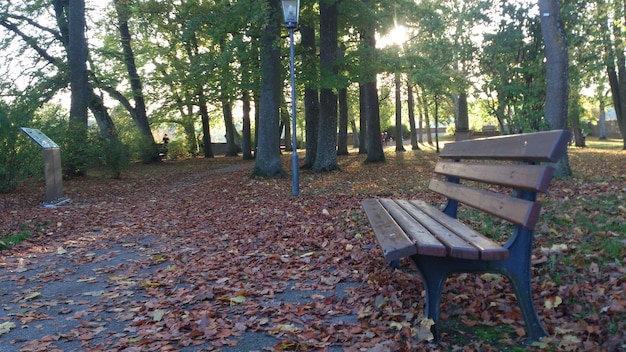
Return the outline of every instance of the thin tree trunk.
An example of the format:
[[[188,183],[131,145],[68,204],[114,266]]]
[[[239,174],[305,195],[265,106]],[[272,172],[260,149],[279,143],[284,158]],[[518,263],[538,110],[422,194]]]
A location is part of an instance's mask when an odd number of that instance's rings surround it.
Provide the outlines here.
[[[348,155],[348,122],[349,118],[348,113],[348,92],[347,88],[343,88],[339,90],[339,125],[338,144],[337,155]]]
[[[222,109],[223,113],[226,132],[227,148],[226,156],[238,156],[239,148],[236,142],[236,133],[233,119],[232,104],[230,99],[222,99]]]
[[[251,121],[250,114],[251,110],[250,97],[248,90],[244,90],[242,95],[243,117],[243,132],[242,130],[243,138],[243,143],[242,147],[243,151],[243,160],[252,160],[253,158],[252,152],[251,133]]]
[[[156,148],[156,144],[148,121],[142,83],[136,67],[135,58],[131,43],[132,40],[128,24],[128,20],[130,16],[130,10],[126,1],[114,0],[114,2],[118,18],[118,27],[121,38],[121,43],[124,59],[128,74],[133,97],[135,103],[133,116],[136,124],[141,134],[151,142],[154,146],[154,160],[158,160],[158,152]]]
[[[199,102],[199,106],[202,125],[202,132],[203,130],[202,138],[204,150],[204,158],[214,158],[214,153],[213,153],[211,137],[210,133],[209,114],[203,91],[199,91],[197,94]]]
[[[319,98],[319,93],[317,89],[315,80],[308,79],[305,81],[304,94],[305,124],[305,145],[306,153],[303,168],[312,168],[316,158],[317,152],[317,144],[319,128],[319,117],[320,113]],[[303,24],[300,28],[302,52],[301,56],[303,65],[304,77],[317,77],[317,55],[315,31],[312,27]]]
[[[407,100],[409,121],[410,127],[410,135],[412,150],[418,150],[420,149],[418,144],[417,137],[416,125],[415,120],[415,108],[413,92],[413,88],[409,80],[407,80],[407,92],[408,96]]]
[[[402,115],[401,111],[402,111],[401,86],[401,81],[400,74],[396,72],[395,77],[395,106],[396,128],[396,152],[404,152],[405,150],[403,143]]]
[[[350,120],[351,128],[353,136],[353,147],[356,148],[360,148],[360,133],[358,128],[357,127],[355,119],[354,118]]]
[[[291,111],[287,104],[284,93],[281,96],[280,121],[279,136],[281,137],[280,140],[281,146],[283,142],[285,151],[292,151],[293,149],[292,143],[291,126],[291,118],[290,113]],[[284,139],[283,136],[283,130],[284,132]]]
[[[365,92],[365,86],[363,83],[359,83],[359,136],[360,141],[359,148],[359,154],[367,154],[367,147],[368,143],[367,136],[367,114]]]

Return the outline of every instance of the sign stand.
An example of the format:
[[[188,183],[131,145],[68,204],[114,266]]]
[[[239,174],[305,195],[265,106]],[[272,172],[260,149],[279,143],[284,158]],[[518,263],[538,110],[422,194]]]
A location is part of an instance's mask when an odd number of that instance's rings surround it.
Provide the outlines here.
[[[46,189],[46,199],[45,206],[52,206],[57,205],[68,200],[68,198],[63,195],[62,174],[60,150],[59,146],[47,136],[37,129],[21,127],[21,130],[43,149],[43,154]]]

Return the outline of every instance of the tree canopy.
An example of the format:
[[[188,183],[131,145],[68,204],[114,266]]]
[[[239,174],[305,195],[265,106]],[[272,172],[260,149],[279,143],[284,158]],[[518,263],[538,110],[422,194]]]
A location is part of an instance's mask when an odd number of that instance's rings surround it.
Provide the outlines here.
[[[111,160],[128,157],[145,161],[158,159],[158,144],[164,132],[174,136],[166,151],[173,157],[199,154],[213,158],[213,142],[227,142],[226,155],[253,156],[262,164],[268,158],[274,166],[280,153],[280,144],[292,133],[307,146],[306,164],[320,171],[336,168],[337,130],[341,125],[340,138],[347,139],[347,125],[362,139],[360,150],[369,154],[368,161],[384,161],[379,135],[394,124],[408,124],[405,89],[394,89],[397,76],[415,95],[416,122],[407,129],[415,135],[418,122],[426,128],[443,125],[461,132],[494,123],[502,133],[539,130],[552,127],[582,129],[581,118],[594,120],[598,114],[582,112],[585,95],[592,87],[597,93],[588,100],[614,107],[623,137],[626,106],[622,29],[615,20],[625,16],[619,2],[581,0],[574,2],[540,1],[536,4],[526,2],[370,0],[302,0],[300,27],[296,31],[296,80],[299,104],[297,119],[298,131],[290,131],[288,118],[289,75],[288,44],[278,1],[229,0],[191,1],[117,0],[106,2],[86,1],[84,13],[77,10],[78,3],[60,0],[34,1],[19,0],[0,4],[0,56],[0,97],[9,110],[28,106],[32,117],[19,124],[41,127],[66,123],[80,105],[65,103],[77,73],[73,60],[86,61],[87,80],[83,102],[89,108],[87,137],[104,147],[93,151],[96,157],[75,155],[88,161],[106,159],[107,144],[121,142],[127,152],[108,156]],[[554,59],[545,60],[550,47],[543,36],[551,25],[538,13],[540,4],[549,5],[569,51],[575,53],[567,63],[572,78],[555,78],[569,89],[569,104],[551,114],[546,98],[552,80],[546,68]],[[84,18],[87,50],[78,48],[71,34],[77,16]],[[337,98],[345,97],[345,113],[338,114]],[[260,174],[277,175],[285,173],[275,167]],[[566,121],[557,125],[550,120],[555,113]],[[397,121],[391,122],[390,112],[396,110]],[[68,138],[68,145],[77,144],[76,136]],[[57,111],[55,115],[41,116],[41,112]],[[387,99],[401,93],[402,99]],[[2,138],[8,147],[9,136]],[[84,60],[75,53],[86,55]]]

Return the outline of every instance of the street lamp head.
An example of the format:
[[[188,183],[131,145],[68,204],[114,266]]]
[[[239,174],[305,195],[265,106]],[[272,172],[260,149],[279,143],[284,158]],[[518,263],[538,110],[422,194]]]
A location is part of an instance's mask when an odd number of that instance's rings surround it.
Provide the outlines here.
[[[282,0],[282,4],[285,24],[286,28],[293,29],[297,27],[298,20],[299,18],[299,14],[300,0]]]

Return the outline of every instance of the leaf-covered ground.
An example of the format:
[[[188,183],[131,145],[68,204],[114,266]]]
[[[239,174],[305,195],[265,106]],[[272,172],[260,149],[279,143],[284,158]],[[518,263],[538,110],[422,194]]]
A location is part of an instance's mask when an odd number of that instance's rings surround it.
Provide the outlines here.
[[[523,321],[507,280],[495,275],[457,275],[446,281],[442,307],[441,342],[433,345],[423,341],[427,329],[421,326],[424,294],[418,274],[408,260],[395,272],[386,265],[359,203],[375,195],[437,200],[425,190],[437,154],[418,151],[397,154],[389,149],[386,164],[363,164],[364,157],[355,154],[340,158],[341,171],[318,174],[300,171],[300,197],[291,197],[291,179],[250,179],[253,163],[233,158],[199,159],[133,166],[119,181],[94,172],[87,178],[63,182],[70,201],[54,208],[41,207],[45,187],[42,180],[24,185],[16,194],[0,196],[0,238],[19,233],[32,233],[32,238],[0,253],[0,351],[108,350],[131,351],[383,351],[618,350],[626,348],[626,210],[623,203],[626,190],[626,155],[622,150],[571,149],[570,160],[576,176],[553,181],[551,192],[544,200],[544,216],[538,225],[532,287],[539,315],[552,336],[531,346],[524,345]],[[289,155],[284,155],[285,169],[289,170]]]

